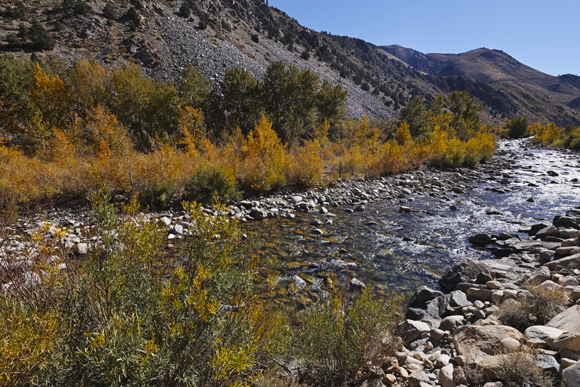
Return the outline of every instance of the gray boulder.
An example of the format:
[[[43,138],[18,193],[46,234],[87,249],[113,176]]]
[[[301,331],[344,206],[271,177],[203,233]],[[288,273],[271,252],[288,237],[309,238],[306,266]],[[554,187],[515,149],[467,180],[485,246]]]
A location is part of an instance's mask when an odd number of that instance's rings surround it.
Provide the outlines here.
[[[580,362],[579,362],[569,367],[564,369],[562,373],[562,382],[561,387],[580,387]]]
[[[455,265],[446,272],[439,281],[439,285],[447,291],[453,291],[458,284],[464,282],[473,282],[481,272],[491,275],[490,266],[484,262],[467,259]]]
[[[575,332],[580,333],[580,305],[574,305],[554,317],[547,325],[547,326],[559,329],[564,331],[571,332]]]

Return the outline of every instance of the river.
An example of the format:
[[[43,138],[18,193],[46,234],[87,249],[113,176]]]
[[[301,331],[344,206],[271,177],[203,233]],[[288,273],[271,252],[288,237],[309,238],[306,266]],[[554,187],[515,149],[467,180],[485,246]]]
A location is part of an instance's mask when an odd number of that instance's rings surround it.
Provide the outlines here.
[[[354,278],[374,287],[378,294],[398,293],[409,294],[422,284],[436,288],[439,277],[452,265],[466,258],[489,259],[495,258],[489,250],[476,248],[468,242],[468,236],[479,233],[498,234],[502,232],[517,233],[524,239],[527,235],[524,230],[537,223],[550,223],[554,216],[564,214],[568,209],[580,205],[580,159],[577,152],[563,150],[528,148],[529,140],[499,141],[496,154],[490,163],[476,168],[466,190],[442,192],[421,191],[404,198],[368,203],[364,212],[351,212],[344,208],[328,208],[334,215],[331,225],[317,213],[298,213],[294,219],[278,218],[244,224],[244,229],[266,242],[260,253],[264,267],[261,272],[280,275],[276,287],[266,295],[277,298],[279,304],[308,304],[318,299],[325,286],[331,281],[341,283]],[[313,235],[312,219],[324,221],[318,228],[323,230],[323,235]],[[412,208],[410,213],[400,213],[400,205]]]

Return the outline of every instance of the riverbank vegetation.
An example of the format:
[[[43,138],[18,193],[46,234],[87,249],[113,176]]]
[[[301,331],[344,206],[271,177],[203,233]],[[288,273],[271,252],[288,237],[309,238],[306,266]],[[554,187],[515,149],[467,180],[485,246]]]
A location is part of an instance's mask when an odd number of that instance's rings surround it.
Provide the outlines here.
[[[288,363],[301,370],[301,375],[309,384],[340,385],[345,381],[363,378],[371,367],[380,367],[382,360],[398,347],[398,339],[393,333],[400,318],[400,296],[379,300],[368,290],[352,293],[330,283],[323,285],[323,298],[307,310],[275,308],[258,295],[260,291],[275,283],[275,279],[262,277],[258,272],[255,243],[243,236],[237,220],[227,217],[225,207],[217,205],[214,210],[225,215],[209,216],[196,204],[184,203],[191,226],[179,259],[166,255],[166,229],[141,214],[136,201],[117,212],[108,189],[102,189],[90,198],[98,243],[93,243],[82,260],[67,254],[59,239],[67,231],[47,224],[32,236],[30,246],[34,252],[24,261],[2,249],[0,309],[0,384],[7,386],[51,385],[116,386],[233,386],[260,385],[264,371],[272,378],[273,370],[285,370]]]
[[[454,92],[446,99],[440,96],[428,103],[417,97],[402,111],[400,120],[384,122],[363,118],[359,120],[345,118],[347,94],[340,86],[331,86],[309,70],[274,62],[268,67],[262,81],[242,69],[229,69],[220,87],[215,87],[190,66],[186,68],[180,83],[163,82],[146,77],[138,66],[129,64],[107,69],[95,62],[79,61],[69,66],[55,59],[44,63],[17,60],[10,56],[1,56],[0,64],[0,193],[21,204],[50,200],[62,201],[85,197],[105,182],[115,192],[138,196],[143,203],[165,206],[173,199],[186,198],[212,202],[216,195],[225,201],[291,186],[303,188],[360,175],[372,177],[391,174],[427,165],[447,167],[472,166],[490,157],[494,150],[493,130],[479,123],[479,107],[467,92]]]
[[[530,124],[527,117],[519,117],[506,121],[505,127],[498,134],[506,138],[520,138],[532,136],[535,143],[558,147],[562,147],[570,149],[576,149],[580,150],[580,126],[567,125],[566,127],[560,128],[554,123],[543,124],[539,122]]]

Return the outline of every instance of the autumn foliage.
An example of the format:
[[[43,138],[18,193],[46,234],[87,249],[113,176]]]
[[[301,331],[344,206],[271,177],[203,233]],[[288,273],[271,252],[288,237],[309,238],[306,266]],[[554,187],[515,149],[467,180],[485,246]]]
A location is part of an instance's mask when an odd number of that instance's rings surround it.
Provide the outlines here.
[[[125,64],[108,70],[95,62],[80,61],[68,66],[56,61],[30,64],[3,55],[0,59],[0,117],[0,130],[4,137],[0,144],[0,191],[19,203],[83,198],[105,183],[115,192],[138,196],[144,203],[163,206],[180,197],[189,197],[212,202],[216,196],[228,201],[240,197],[240,193],[253,194],[280,189],[286,184],[307,189],[325,181],[361,175],[380,176],[416,168],[425,163],[441,167],[472,166],[492,155],[495,145],[487,127],[479,124],[473,99],[465,94],[453,94],[446,100],[438,96],[427,109],[423,100],[413,100],[397,124],[373,121],[366,117],[356,120],[344,118],[346,94],[307,71],[274,63],[268,69],[263,83],[242,70],[228,71],[221,98],[206,80],[190,66],[185,70],[180,84],[147,79],[136,65]]]

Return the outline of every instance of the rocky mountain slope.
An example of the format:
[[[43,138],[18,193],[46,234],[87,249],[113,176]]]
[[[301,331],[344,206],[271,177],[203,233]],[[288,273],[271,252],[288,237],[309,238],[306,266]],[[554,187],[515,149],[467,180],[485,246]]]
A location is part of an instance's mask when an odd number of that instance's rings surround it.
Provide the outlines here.
[[[580,107],[577,101],[580,96],[580,77],[569,74],[557,76],[548,75],[523,64],[502,51],[483,48],[477,49],[461,54],[424,54],[414,50],[395,45],[381,47],[382,49],[420,71],[433,76],[464,76],[491,86],[499,92],[511,94],[514,101],[523,114],[539,119],[540,114],[559,114],[563,117],[568,117],[560,122],[572,123],[578,114],[566,108],[576,109]]]
[[[278,61],[310,68],[322,78],[341,86],[350,93],[347,105],[350,116],[357,117],[367,113],[371,118],[389,119],[416,94],[429,100],[441,93],[447,94],[455,90],[467,90],[485,106],[482,117],[485,122],[499,124],[518,115],[528,115],[531,120],[554,121],[560,125],[580,123],[580,114],[572,100],[580,96],[578,77],[569,76],[541,78],[533,82],[508,81],[517,63],[492,79],[487,76],[495,61],[489,58],[482,68],[466,65],[495,51],[485,50],[478,54],[450,56],[430,54],[426,55],[402,47],[390,46],[381,48],[359,39],[312,31],[278,9],[267,6],[263,0],[135,0],[31,0],[21,3],[17,0],[0,0],[0,50],[27,58],[37,49],[32,42],[22,39],[22,45],[14,44],[15,38],[21,34],[22,26],[31,28],[36,20],[44,26],[56,43],[54,49],[35,53],[41,59],[55,55],[69,61],[80,58],[94,59],[112,65],[124,60],[140,63],[149,76],[169,80],[179,79],[182,70],[190,62],[218,86],[229,67],[243,67],[260,79],[270,62]]]

